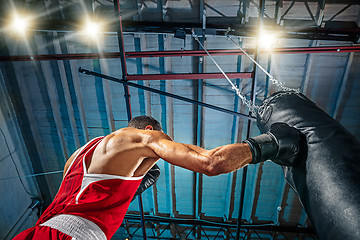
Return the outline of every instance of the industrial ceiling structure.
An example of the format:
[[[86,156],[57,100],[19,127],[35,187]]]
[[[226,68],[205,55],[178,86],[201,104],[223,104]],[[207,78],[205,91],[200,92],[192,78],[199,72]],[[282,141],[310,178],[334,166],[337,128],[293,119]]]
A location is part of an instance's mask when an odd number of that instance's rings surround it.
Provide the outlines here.
[[[360,139],[360,44],[360,2],[355,0],[123,0],[7,0],[0,3],[1,20],[0,43],[0,145],[0,184],[1,200],[0,239],[10,239],[21,231],[34,225],[39,215],[54,197],[62,179],[62,170],[67,159],[75,150],[94,137],[105,135],[126,125],[131,116],[150,115],[158,119],[166,133],[176,141],[211,148],[237,142],[259,134],[254,117],[225,77],[225,74],[244,97],[257,105],[280,88],[273,82],[273,77],[289,88],[298,89]],[[162,173],[157,183],[132,202],[124,221],[113,239],[316,239],[316,234],[295,193],[285,181],[281,167],[271,162],[248,166],[233,173],[210,177],[177,167],[160,160],[158,164]],[[15,11],[18,20],[25,19],[25,31],[18,33],[21,26],[11,25]],[[91,35],[86,35],[85,20],[91,20],[103,29],[90,28]],[[260,65],[256,65],[241,49],[245,50]]]

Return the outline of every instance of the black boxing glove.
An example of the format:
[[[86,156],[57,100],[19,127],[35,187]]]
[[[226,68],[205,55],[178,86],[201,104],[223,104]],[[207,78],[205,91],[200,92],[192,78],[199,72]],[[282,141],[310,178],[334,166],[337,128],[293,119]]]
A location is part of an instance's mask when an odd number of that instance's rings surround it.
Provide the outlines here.
[[[160,169],[156,163],[147,173],[143,178],[132,200],[133,201],[136,197],[142,193],[148,188],[154,184],[159,178],[160,174]]]
[[[252,152],[252,164],[263,162],[269,159],[276,163],[280,165],[287,166],[293,166],[297,158],[299,151],[300,138],[300,134],[298,130],[293,127],[291,127],[285,123],[274,123],[270,128],[270,130],[266,133],[243,141],[248,144]]]

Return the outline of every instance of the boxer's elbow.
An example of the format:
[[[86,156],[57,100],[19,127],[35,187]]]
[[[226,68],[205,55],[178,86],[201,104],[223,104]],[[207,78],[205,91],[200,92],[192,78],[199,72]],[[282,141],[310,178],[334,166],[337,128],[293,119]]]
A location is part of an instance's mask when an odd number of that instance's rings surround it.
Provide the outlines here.
[[[234,169],[231,165],[229,154],[225,151],[223,147],[219,147],[208,151],[209,152],[207,164],[207,170],[205,174],[209,176],[214,176],[231,172],[236,169]]]
[[[208,176],[214,176],[219,175],[225,173],[225,172],[221,163],[221,161],[219,158],[219,156],[214,155],[210,155],[207,159],[206,165],[205,169],[204,174]]]

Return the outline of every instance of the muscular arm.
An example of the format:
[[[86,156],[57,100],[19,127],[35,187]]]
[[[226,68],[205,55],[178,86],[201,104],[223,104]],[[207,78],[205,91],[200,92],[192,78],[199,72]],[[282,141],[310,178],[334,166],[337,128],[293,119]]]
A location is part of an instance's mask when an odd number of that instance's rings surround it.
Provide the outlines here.
[[[214,149],[208,150],[194,145],[184,144],[172,141],[170,137],[159,131],[143,130],[132,128],[124,128],[106,137],[95,149],[88,171],[91,173],[99,173],[114,174],[122,176],[140,176],[146,173],[156,162],[160,158],[174,165],[198,172],[208,175],[217,175],[234,171],[250,163],[252,155],[248,145],[240,143],[222,146]]]
[[[184,168],[211,176],[212,175],[217,175],[234,171],[245,166],[251,162],[252,155],[249,147],[247,144],[239,143],[222,146],[209,150],[193,145],[174,142],[165,134],[158,132],[152,134],[152,139],[147,145],[161,158],[170,163]]]

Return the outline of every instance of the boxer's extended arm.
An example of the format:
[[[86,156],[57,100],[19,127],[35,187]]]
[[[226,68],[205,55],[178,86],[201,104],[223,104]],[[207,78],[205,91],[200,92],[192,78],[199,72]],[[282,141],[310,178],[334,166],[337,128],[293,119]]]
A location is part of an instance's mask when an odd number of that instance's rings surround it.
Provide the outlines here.
[[[194,145],[178,143],[171,140],[166,134],[159,132],[151,132],[152,137],[147,144],[159,157],[172,164],[194,171],[206,174],[210,176],[222,174],[231,172],[245,166],[251,162],[251,151],[248,145],[243,143],[239,143],[227,145],[208,150]]]

